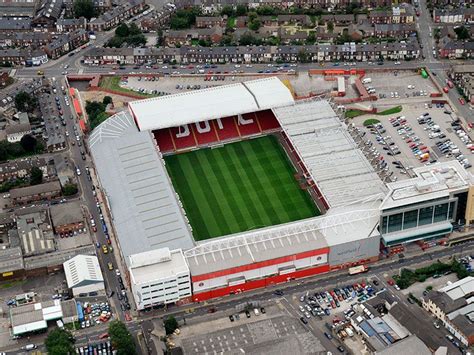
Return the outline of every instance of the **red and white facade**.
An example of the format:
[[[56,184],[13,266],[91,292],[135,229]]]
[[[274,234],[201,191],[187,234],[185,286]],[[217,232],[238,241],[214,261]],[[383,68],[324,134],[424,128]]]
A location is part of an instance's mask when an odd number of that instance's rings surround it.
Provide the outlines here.
[[[193,290],[193,301],[199,302],[213,298],[219,297],[265,287],[299,278],[327,272],[330,268],[328,264],[329,247],[319,249],[259,262],[226,269],[218,270],[214,272],[198,275],[192,275],[191,279]]]

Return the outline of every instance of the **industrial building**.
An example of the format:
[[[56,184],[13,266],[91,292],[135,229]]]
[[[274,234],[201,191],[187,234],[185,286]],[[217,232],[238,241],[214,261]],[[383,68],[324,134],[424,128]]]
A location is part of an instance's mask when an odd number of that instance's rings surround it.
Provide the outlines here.
[[[13,336],[19,336],[28,333],[47,329],[48,325],[48,322],[61,320],[65,323],[70,323],[77,320],[77,315],[76,304],[74,300],[60,301],[62,300],[50,300],[39,303],[32,303],[16,307],[12,307],[9,312],[11,328]]]
[[[451,223],[460,215],[467,216],[466,207],[473,203],[467,196],[471,179],[457,162],[436,164],[414,170],[418,177],[385,186],[351,135],[351,127],[346,125],[339,109],[329,100],[318,98],[294,101],[286,85],[274,77],[129,103],[129,111],[123,111],[109,118],[92,132],[89,142],[101,189],[113,220],[113,228],[122,257],[128,271],[127,280],[131,285],[138,310],[152,306],[184,301],[201,301],[280,283],[299,278],[377,261],[382,249],[427,237],[443,237],[452,230]],[[301,182],[323,215],[196,242],[184,208],[167,172],[163,156],[264,135],[275,134],[280,138],[286,154],[300,173]],[[426,217],[425,205],[431,205],[431,220]],[[227,121],[237,125],[235,132],[226,128]],[[403,217],[414,215],[416,210],[416,225]],[[420,236],[416,227],[425,228]],[[252,130],[244,124],[254,124]]]
[[[87,296],[91,294],[100,292],[105,290],[104,280],[97,257],[89,255],[78,255],[66,261],[63,265],[68,287],[71,289],[74,296]]]

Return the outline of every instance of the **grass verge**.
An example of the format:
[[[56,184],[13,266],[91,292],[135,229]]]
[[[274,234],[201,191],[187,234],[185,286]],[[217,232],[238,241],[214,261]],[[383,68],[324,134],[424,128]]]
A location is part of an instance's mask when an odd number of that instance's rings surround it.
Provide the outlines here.
[[[154,97],[156,95],[145,94],[125,88],[121,87],[120,85],[121,77],[119,76],[103,76],[100,81],[99,86],[100,87],[105,89],[112,90],[118,93],[122,93],[129,94],[141,97],[146,98]]]

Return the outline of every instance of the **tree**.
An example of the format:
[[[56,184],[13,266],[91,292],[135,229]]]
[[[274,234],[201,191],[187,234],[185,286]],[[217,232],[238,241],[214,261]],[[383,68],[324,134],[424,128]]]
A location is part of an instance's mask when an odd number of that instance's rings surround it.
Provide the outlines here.
[[[94,4],[92,0],[75,0],[73,8],[74,8],[74,14],[76,18],[80,17],[84,17],[89,20],[97,15],[96,11],[94,7]]]
[[[28,134],[27,134],[23,136],[20,141],[21,147],[27,152],[33,152],[35,149],[37,145],[37,139],[32,136]]]
[[[167,335],[171,334],[178,328],[179,328],[177,320],[172,316],[170,316],[164,321],[164,325],[165,329]]]
[[[132,36],[142,34],[142,32],[139,27],[138,27],[136,23],[132,23],[129,28],[129,34],[127,35]]]
[[[35,166],[31,168],[30,175],[30,184],[33,185],[37,185],[42,183],[43,179],[43,173],[41,169]]]
[[[37,104],[37,99],[28,93],[24,91],[20,91],[15,97],[15,106],[18,111],[22,111],[31,112],[36,108]]]
[[[124,323],[118,320],[114,320],[109,323],[109,334],[111,341],[112,345],[117,351],[117,355],[136,355],[136,349],[134,341],[132,336],[126,327]]]
[[[332,33],[334,29],[334,25],[333,22],[327,22],[327,30]]]
[[[136,35],[130,36],[125,39],[125,42],[129,44],[131,46],[141,46],[146,44],[146,38],[143,34],[140,34]]]
[[[257,13],[262,16],[270,16],[277,15],[277,13],[278,11],[274,8],[270,6],[266,5],[262,5],[264,6],[259,6],[257,9]]]
[[[456,33],[458,41],[459,40],[465,40],[470,39],[470,35],[469,30],[465,27],[463,26],[458,27],[454,28],[455,33]]]
[[[247,45],[253,45],[258,43],[258,40],[250,32],[246,32],[241,36],[239,41],[240,45],[246,46]]]
[[[237,5],[235,13],[236,16],[245,16],[247,12],[248,11],[246,6],[241,4],[239,5]]]
[[[46,348],[49,355],[58,355],[71,354],[75,353],[74,345],[74,339],[70,332],[61,328],[56,328],[52,331],[51,331],[45,341]]]
[[[222,40],[221,38],[220,45],[223,46],[228,46],[232,45],[232,37],[229,35],[223,35]]]
[[[118,36],[114,36],[107,42],[106,42],[105,46],[107,47],[111,47],[120,48],[124,42],[124,40],[123,38]]]
[[[128,26],[126,23],[122,23],[116,28],[115,33],[115,35],[119,37],[126,37],[128,36],[130,31]]]
[[[173,16],[170,21],[170,25],[171,29],[177,30],[181,29],[185,29],[188,27],[188,23],[186,19],[184,18]]]
[[[307,35],[306,44],[311,45],[313,45],[316,41],[316,37],[314,33],[315,32],[310,32],[308,36]]]
[[[257,30],[261,27],[261,23],[259,19],[257,18],[250,22],[249,21],[249,26],[248,24],[249,29],[250,29],[254,31],[259,31]]]
[[[221,10],[221,15],[227,15],[229,17],[234,16],[234,11],[232,6],[230,5],[225,5]]]
[[[112,104],[113,102],[113,101],[112,97],[108,96],[104,96],[102,103],[105,105]]]
[[[9,143],[6,141],[2,141],[0,145],[0,161],[6,161],[8,158],[8,152],[7,148],[4,143]]]
[[[297,58],[298,57],[298,62],[304,63],[309,62],[309,57],[307,52],[302,49],[298,52]]]
[[[69,183],[65,184],[62,190],[64,196],[70,196],[74,195],[78,193],[78,189],[77,184],[72,183]]]

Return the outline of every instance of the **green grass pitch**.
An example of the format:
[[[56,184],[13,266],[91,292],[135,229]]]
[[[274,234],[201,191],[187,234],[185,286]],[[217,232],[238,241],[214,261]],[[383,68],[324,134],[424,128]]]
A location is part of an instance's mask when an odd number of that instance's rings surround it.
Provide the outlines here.
[[[212,149],[208,148],[165,157],[166,165],[174,186],[183,204],[193,230],[193,235],[196,240],[202,240],[307,218],[321,214],[308,193],[300,188],[294,176],[296,171],[274,135],[265,137],[227,144],[222,147]]]

